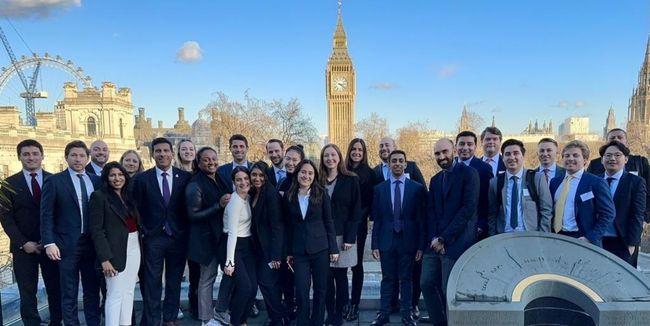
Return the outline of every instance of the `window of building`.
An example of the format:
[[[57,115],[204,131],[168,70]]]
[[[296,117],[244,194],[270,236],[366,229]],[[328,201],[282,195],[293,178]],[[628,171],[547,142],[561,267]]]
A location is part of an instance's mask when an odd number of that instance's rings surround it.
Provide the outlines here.
[[[87,136],[96,136],[97,134],[97,130],[96,121],[94,117],[88,117],[87,119],[86,126]]]

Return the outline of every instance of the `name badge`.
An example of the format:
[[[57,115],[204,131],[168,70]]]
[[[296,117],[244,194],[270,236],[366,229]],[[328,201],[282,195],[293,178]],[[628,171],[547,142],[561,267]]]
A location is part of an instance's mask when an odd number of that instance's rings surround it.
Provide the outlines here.
[[[629,171],[629,173],[634,175],[638,176],[638,171]]]
[[[410,173],[404,173],[405,177],[408,179],[410,179]]]
[[[592,191],[590,191],[586,193],[580,195],[581,200],[584,202],[585,202],[595,197]]]
[[[506,172],[502,170],[503,171],[498,171],[497,174],[502,174]]]
[[[522,192],[523,192],[523,196],[526,197],[530,197],[530,194],[528,189],[523,189]]]

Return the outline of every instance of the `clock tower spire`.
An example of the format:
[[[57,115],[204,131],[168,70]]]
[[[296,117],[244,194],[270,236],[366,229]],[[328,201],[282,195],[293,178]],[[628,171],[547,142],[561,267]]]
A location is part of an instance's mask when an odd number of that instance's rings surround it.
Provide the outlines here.
[[[354,124],[355,120],[354,109],[354,103],[356,91],[355,78],[355,73],[351,57],[349,56],[347,44],[347,36],[343,27],[342,12],[342,4],[340,0],[338,2],[338,18],[336,27],[333,38],[333,49],[328,61],[326,68],[326,95],[328,115],[328,132],[329,142],[338,145],[342,151],[346,150],[349,141],[354,138]]]

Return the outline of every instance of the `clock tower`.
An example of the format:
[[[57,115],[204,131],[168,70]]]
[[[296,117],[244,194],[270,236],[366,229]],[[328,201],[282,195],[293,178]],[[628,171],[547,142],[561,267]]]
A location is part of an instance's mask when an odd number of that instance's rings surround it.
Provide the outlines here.
[[[326,93],[328,116],[328,132],[329,142],[338,145],[344,153],[345,152],[349,141],[354,138],[354,124],[355,120],[354,109],[354,103],[356,90],[355,79],[355,73],[351,57],[349,55],[347,45],[347,38],[343,26],[341,11],[341,1],[339,1],[338,12],[338,19],[336,28],[333,39],[333,49],[328,61],[326,69]]]

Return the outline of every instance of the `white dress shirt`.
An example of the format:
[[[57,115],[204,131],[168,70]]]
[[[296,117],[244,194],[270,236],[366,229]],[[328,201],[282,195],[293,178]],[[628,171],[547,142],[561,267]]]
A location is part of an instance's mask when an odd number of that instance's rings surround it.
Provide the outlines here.
[[[524,169],[523,168],[516,174],[511,174],[507,170],[505,176],[507,181],[506,186],[506,199],[502,204],[505,209],[505,232],[521,231],[525,231],[525,227],[523,219],[523,210],[522,206],[523,194],[522,184],[523,173]],[[518,217],[517,227],[513,229],[510,223],[512,194],[512,189],[515,181],[510,178],[513,176],[517,176],[517,185],[518,193],[517,195],[519,199],[517,209],[518,213],[517,217]]]
[[[304,195],[298,194],[298,201],[302,216],[302,219],[305,220],[308,208],[310,195],[310,189],[306,195]]]
[[[30,172],[24,169],[23,170],[23,174],[25,178],[28,188],[31,194],[33,195],[32,183],[31,182],[32,178],[30,174],[32,173],[36,173],[36,179],[39,186],[42,190],[43,180],[43,170],[39,169],[33,172]]]
[[[579,231],[575,215],[575,199],[579,182],[584,172],[584,169],[582,169],[577,172],[573,174],[573,178],[568,186],[570,186],[564,210],[563,222],[562,231],[574,232]],[[558,188],[555,193],[555,203],[558,200],[564,186],[564,181]]]
[[[173,169],[171,166],[165,171],[164,171],[157,167],[155,167],[157,179],[159,187],[161,194],[164,198],[163,189],[163,179],[162,173],[164,172],[168,173],[166,177],[169,185],[169,189],[170,195],[171,197],[173,186]]]

